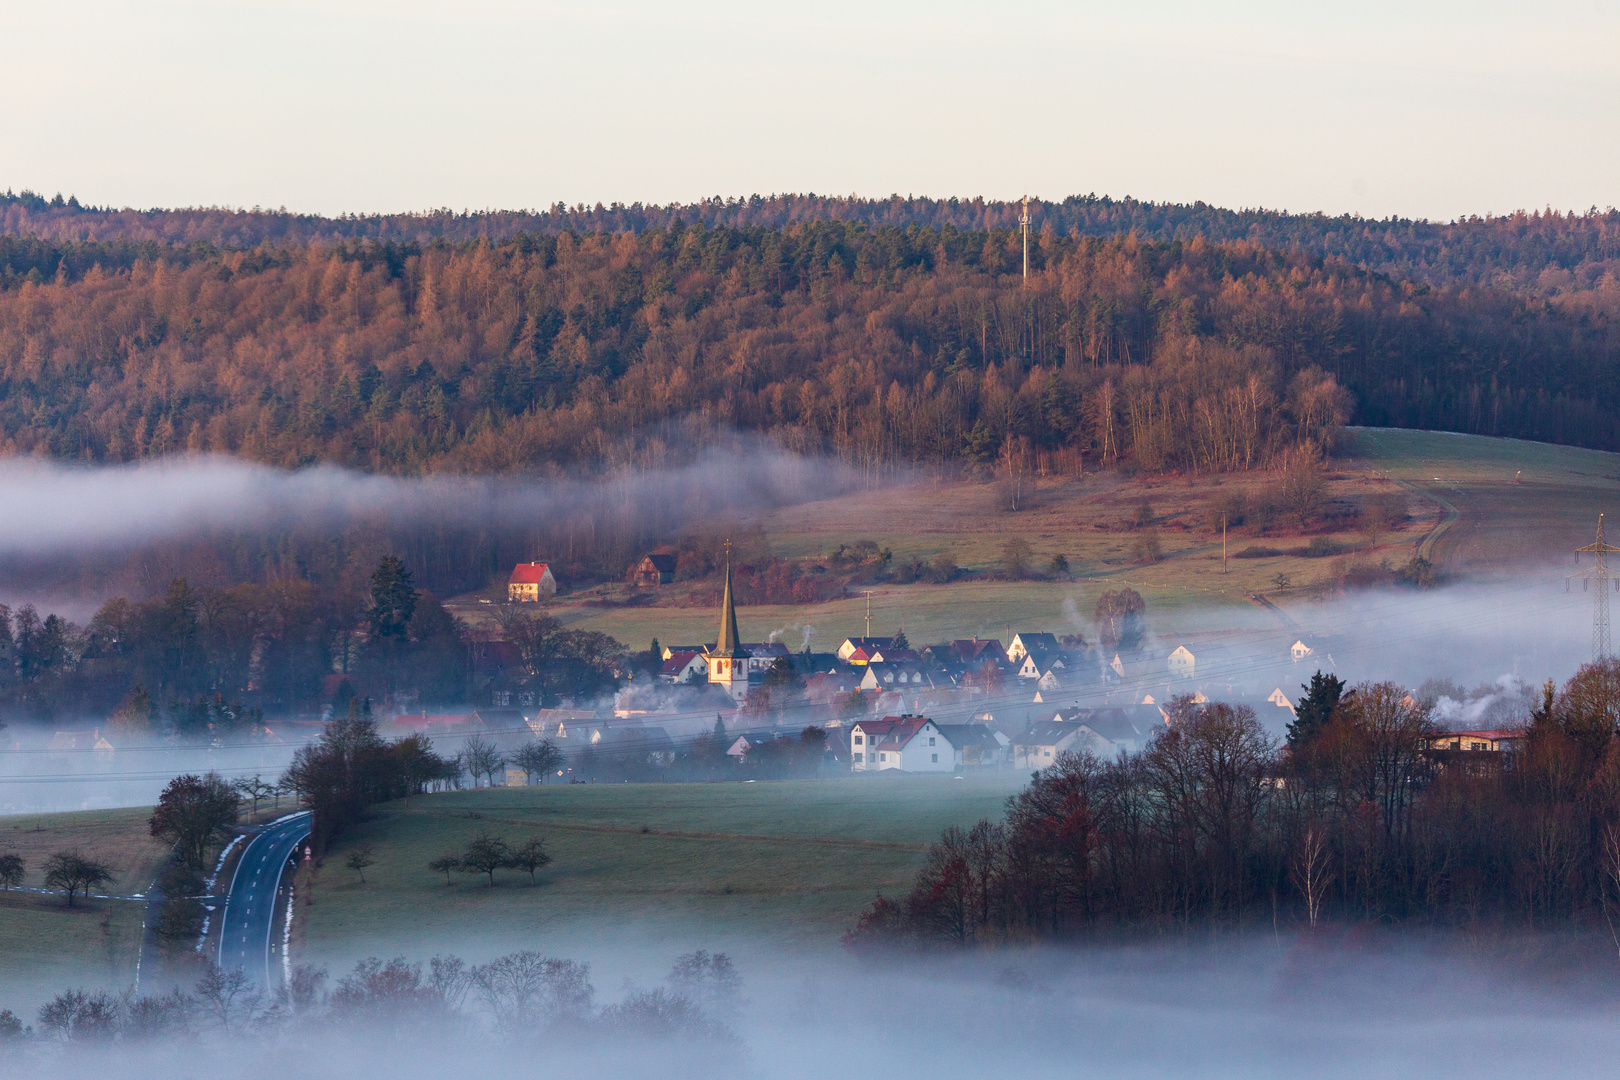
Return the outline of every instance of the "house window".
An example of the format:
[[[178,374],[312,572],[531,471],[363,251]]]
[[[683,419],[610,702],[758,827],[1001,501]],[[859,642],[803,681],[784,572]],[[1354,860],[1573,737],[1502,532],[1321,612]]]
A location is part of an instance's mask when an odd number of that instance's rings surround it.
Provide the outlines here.
[[[936,745],[934,737],[930,737],[928,744],[931,747]]]
[[[879,758],[880,762],[886,762],[887,758],[887,753],[880,753]]]
[[[853,743],[856,745],[863,745],[863,735],[859,734],[855,734],[853,738]]]
[[[853,754],[853,759],[855,763],[863,763],[863,753],[858,751]]]
[[[938,755],[939,754],[935,753],[931,755],[931,759],[932,763],[938,763]]]
[[[1050,748],[1043,749],[1043,756],[1050,757],[1052,752]]]

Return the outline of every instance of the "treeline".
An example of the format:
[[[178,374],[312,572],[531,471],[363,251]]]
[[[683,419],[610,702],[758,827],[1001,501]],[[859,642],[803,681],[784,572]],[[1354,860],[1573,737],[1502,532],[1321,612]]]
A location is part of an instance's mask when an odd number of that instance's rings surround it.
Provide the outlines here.
[[[1504,754],[1431,749],[1437,731],[1426,706],[1392,683],[1363,684],[1346,691],[1338,680],[1318,674],[1301,703],[1286,749],[1279,751],[1247,707],[1177,701],[1169,727],[1140,753],[1109,761],[1073,752],[1035,775],[1028,789],[1009,799],[1004,820],[944,832],[906,898],[878,898],[846,940],[859,950],[912,941],[978,941],[1184,931],[1196,927],[1254,928],[1281,919],[1308,926],[1331,920],[1426,927],[1511,924],[1534,927],[1605,926],[1620,931],[1620,660],[1586,665],[1557,693],[1549,681],[1541,705],[1527,718],[1522,747]]]
[[[567,206],[560,203],[541,211],[430,212],[388,215],[346,215],[334,218],[276,210],[215,208],[134,210],[82,206],[77,199],[8,192],[0,196],[0,233],[68,242],[114,242],[187,248],[254,247],[262,243],[308,245],[364,240],[406,243],[504,241],[525,233],[640,233],[698,224],[707,229],[783,229],[814,222],[849,223],[870,229],[918,227],[972,232],[1015,230],[1023,208],[1017,201],[899,197],[872,199],[802,194],[705,199],[692,204]],[[1077,237],[1136,237],[1145,241],[1246,241],[1266,248],[1343,259],[1363,269],[1433,285],[1506,285],[1522,292],[1551,293],[1593,288],[1620,258],[1620,216],[1614,209],[1565,214],[1549,210],[1437,223],[1421,220],[1225,209],[1201,203],[1177,204],[1089,195],[1031,201],[1029,211],[1035,233]],[[8,258],[16,274],[54,277],[57,264],[46,259]]]
[[[417,590],[403,562],[384,555],[367,581],[347,580],[332,588],[297,579],[222,587],[196,587],[176,578],[162,595],[143,601],[109,599],[83,628],[53,614],[42,617],[30,605],[13,612],[0,604],[0,712],[41,719],[64,713],[110,716],[109,733],[135,742],[164,737],[211,740],[246,737],[261,726],[265,712],[280,714],[311,708],[333,697],[330,679],[347,680],[347,698],[363,691],[383,695],[408,691],[427,701],[461,701],[469,691],[470,660],[466,630],[432,595]]]
[[[419,1049],[455,1047],[462,1064],[470,1051],[503,1048],[510,1061],[643,1041],[718,1054],[709,1064],[736,1064],[741,1041],[731,1028],[742,1006],[742,981],[728,955],[701,950],[679,956],[662,982],[650,988],[628,988],[619,1001],[598,1005],[589,964],[524,950],[473,965],[454,955],[435,956],[427,966],[404,959],[367,958],[329,988],[326,969],[298,964],[279,991],[268,994],[243,972],[205,965],[191,987],[155,995],[69,989],[44,1004],[31,1026],[10,1010],[0,1010],[0,1063],[99,1050],[121,1054],[184,1042],[194,1051],[200,1038],[218,1038],[220,1047],[239,1053],[244,1044],[269,1051],[294,1033],[306,1045],[313,1037],[354,1032],[374,1046],[374,1040],[422,1039]]]
[[[119,462],[186,451],[231,453],[286,467],[327,460],[379,471],[525,472],[586,465],[665,466],[726,427],[762,432],[787,451],[833,454],[866,470],[901,462],[991,465],[1010,453],[1031,462],[1133,460],[1147,468],[1252,468],[1302,440],[1327,439],[1344,419],[1620,447],[1612,390],[1590,376],[1616,357],[1612,317],[1620,292],[1538,300],[1491,289],[1432,289],[1368,274],[1341,260],[1277,253],[1249,243],[1167,243],[1044,236],[1034,245],[1032,278],[1020,279],[1017,235],[817,223],[780,230],[680,228],[630,235],[524,235],[505,243],[260,248],[27,284],[0,293],[0,452]]]

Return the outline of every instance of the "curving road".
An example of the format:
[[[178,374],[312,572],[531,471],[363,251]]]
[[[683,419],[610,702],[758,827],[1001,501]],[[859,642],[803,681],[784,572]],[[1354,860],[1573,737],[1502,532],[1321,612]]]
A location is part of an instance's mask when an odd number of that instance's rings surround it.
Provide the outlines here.
[[[270,954],[278,889],[284,867],[310,832],[311,814],[304,812],[273,823],[251,841],[234,871],[222,918],[218,965],[224,970],[242,969],[265,986],[270,986]]]

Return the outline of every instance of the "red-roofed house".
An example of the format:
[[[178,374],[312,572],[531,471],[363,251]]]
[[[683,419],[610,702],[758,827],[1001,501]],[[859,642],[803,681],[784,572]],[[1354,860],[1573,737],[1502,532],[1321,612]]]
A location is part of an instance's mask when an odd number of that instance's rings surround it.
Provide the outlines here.
[[[676,683],[689,683],[698,675],[706,676],[708,669],[707,661],[703,653],[695,650],[684,650],[671,654],[662,665],[659,676],[665,680]]]
[[[955,765],[955,750],[931,718],[916,716],[887,716],[880,720],[861,720],[849,728],[851,765],[854,771],[880,771],[894,769],[910,772],[953,772]]]
[[[557,583],[547,563],[530,562],[517,564],[509,579],[508,601],[523,602],[532,602],[555,595],[557,591]]]
[[[481,730],[484,726],[476,713],[462,714],[401,714],[383,722],[380,726],[384,731],[393,734],[459,735]]]

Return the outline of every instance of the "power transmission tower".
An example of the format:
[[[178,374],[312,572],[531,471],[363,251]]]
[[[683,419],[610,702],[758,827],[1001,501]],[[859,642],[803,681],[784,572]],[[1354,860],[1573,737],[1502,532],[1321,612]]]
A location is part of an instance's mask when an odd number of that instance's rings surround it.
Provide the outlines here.
[[[1616,581],[1615,589],[1620,592],[1620,571],[1610,571],[1605,563],[1607,554],[1620,554],[1620,548],[1606,544],[1603,517],[1600,512],[1596,542],[1576,549],[1577,564],[1581,553],[1594,553],[1595,566],[1566,578],[1566,590],[1571,579],[1580,578],[1583,582],[1583,592],[1590,583],[1595,583],[1592,638],[1594,660],[1602,661],[1611,655],[1609,608],[1609,581]]]
[[[1028,198],[1026,194],[1023,198],[1023,209],[1020,221],[1023,247],[1023,278],[1027,281],[1029,265],[1029,230],[1030,220],[1028,212]]]

